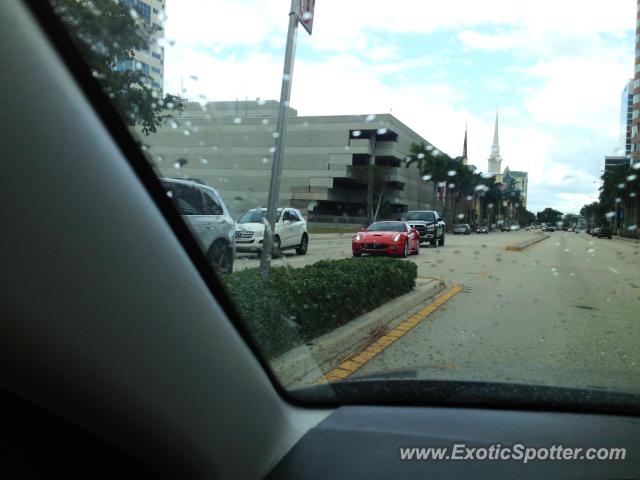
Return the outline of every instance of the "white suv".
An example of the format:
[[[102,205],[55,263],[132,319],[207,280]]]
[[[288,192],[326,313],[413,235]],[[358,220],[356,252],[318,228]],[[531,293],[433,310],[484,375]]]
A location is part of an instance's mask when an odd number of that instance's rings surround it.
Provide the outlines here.
[[[302,255],[306,254],[308,245],[308,235],[306,222],[299,210],[292,208],[279,208],[277,211],[273,251],[273,256],[277,258],[282,250],[295,249],[297,254]],[[240,252],[261,253],[264,236],[267,208],[261,208],[248,211],[238,219],[236,226],[236,250]]]
[[[219,273],[232,273],[235,254],[235,223],[218,193],[212,188],[196,181],[191,181],[167,178],[160,178],[162,183],[177,209],[192,231],[196,239],[206,254],[212,267]]]

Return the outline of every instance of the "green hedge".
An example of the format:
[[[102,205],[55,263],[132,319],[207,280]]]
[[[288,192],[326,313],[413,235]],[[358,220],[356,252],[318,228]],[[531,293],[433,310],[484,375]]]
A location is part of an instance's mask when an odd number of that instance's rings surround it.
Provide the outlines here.
[[[268,279],[263,279],[258,269],[243,270],[224,277],[224,282],[241,315],[246,322],[250,331],[267,356],[274,357],[298,345],[311,340],[372,310],[394,298],[411,291],[415,286],[417,267],[413,262],[381,257],[364,257],[338,260],[325,260],[300,268],[278,267],[272,268]]]

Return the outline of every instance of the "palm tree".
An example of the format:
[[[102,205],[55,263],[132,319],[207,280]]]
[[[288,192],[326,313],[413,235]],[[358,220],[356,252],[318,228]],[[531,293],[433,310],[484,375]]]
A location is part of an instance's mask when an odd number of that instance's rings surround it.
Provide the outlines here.
[[[421,185],[423,181],[432,181],[434,185],[433,191],[432,206],[435,210],[436,194],[436,187],[437,183],[445,181],[447,177],[447,165],[450,158],[431,145],[427,145],[422,142],[418,143],[412,143],[410,147],[410,153],[406,158],[405,166],[406,168],[415,163],[417,164],[418,196],[418,208],[420,208],[421,200]]]

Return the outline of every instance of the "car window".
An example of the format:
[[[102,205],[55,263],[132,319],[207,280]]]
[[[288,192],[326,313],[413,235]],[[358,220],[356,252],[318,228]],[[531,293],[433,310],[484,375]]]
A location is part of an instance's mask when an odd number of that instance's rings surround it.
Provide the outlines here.
[[[436,216],[435,216],[434,212],[409,212],[409,213],[406,218],[409,221],[425,221],[432,222],[436,220]]]
[[[212,193],[207,191],[208,190],[203,190],[202,193],[204,197],[203,208],[203,214],[208,215],[224,215],[224,212],[222,206]]]
[[[465,396],[509,403],[509,389],[513,384],[567,388],[545,405],[564,406],[567,397],[594,398],[603,392],[640,395],[640,28],[633,0],[607,2],[505,0],[499,2],[426,2],[417,0],[382,4],[333,0],[295,3],[299,7],[290,17],[289,3],[233,0],[47,0],[85,59],[91,80],[104,90],[181,216],[218,215],[214,222],[205,218],[185,218],[245,328],[285,390],[310,401],[324,400],[373,403],[385,397],[365,392],[374,382],[391,389],[406,380],[444,386],[434,390],[423,403],[455,402],[454,395],[439,397],[433,392],[465,391]],[[420,242],[398,234],[415,224]],[[281,228],[280,218],[300,223],[299,228]]]
[[[296,222],[300,221],[300,219],[294,210],[289,210],[289,217],[292,222]]]
[[[170,184],[165,183],[165,186],[178,210],[183,215],[205,215],[205,210],[204,199],[200,190],[196,187],[190,187],[174,183]]]

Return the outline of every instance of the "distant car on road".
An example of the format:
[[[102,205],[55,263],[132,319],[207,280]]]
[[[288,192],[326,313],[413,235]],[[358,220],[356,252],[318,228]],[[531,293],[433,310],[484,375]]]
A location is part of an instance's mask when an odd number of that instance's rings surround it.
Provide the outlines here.
[[[306,255],[309,241],[306,221],[299,210],[292,208],[278,208],[276,216],[275,235],[273,241],[272,257],[278,257],[283,250],[294,249],[298,255]],[[263,244],[267,209],[260,208],[248,211],[238,219],[236,227],[236,248],[238,252],[255,253],[261,253]]]
[[[406,257],[410,254],[418,255],[420,248],[420,236],[417,230],[406,222],[398,221],[382,221],[371,224],[367,229],[362,229],[352,237],[352,252],[354,257],[359,257],[363,254],[385,254]]]
[[[197,181],[167,178],[160,178],[161,182],[180,214],[192,231],[196,239],[205,253],[211,265],[218,273],[232,273],[235,256],[235,224],[222,199],[218,194],[216,190]]]
[[[453,230],[453,234],[456,235],[460,234],[469,235],[471,234],[471,227],[467,224],[455,224]]]
[[[416,229],[420,236],[420,243],[430,242],[431,247],[444,246],[445,240],[445,234],[446,224],[436,211],[424,210],[419,210],[415,211],[409,211],[404,219],[411,227]]]
[[[510,231],[516,231],[520,230],[520,226],[518,225],[512,225],[509,227]]]
[[[505,224],[502,224],[500,227],[500,231],[503,232],[509,232],[510,230],[510,226]]]
[[[487,226],[481,225],[483,226],[477,226],[475,230],[476,233],[481,234],[487,234],[489,233],[489,229],[488,226]]]

